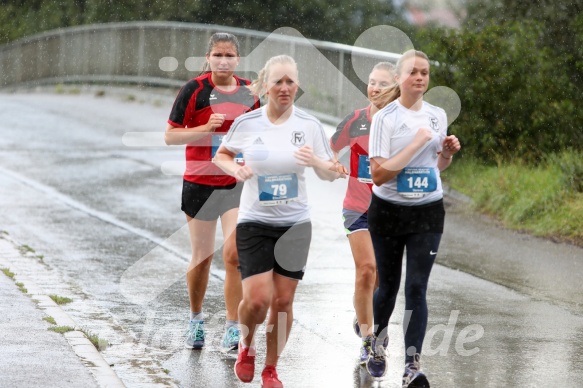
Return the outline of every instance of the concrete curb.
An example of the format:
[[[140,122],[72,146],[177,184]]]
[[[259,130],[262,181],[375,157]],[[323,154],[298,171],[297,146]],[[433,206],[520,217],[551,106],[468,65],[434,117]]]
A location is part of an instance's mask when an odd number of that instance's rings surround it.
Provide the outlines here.
[[[36,303],[39,309],[43,310],[47,315],[53,317],[57,326],[68,326],[75,329],[69,332],[64,333],[64,336],[74,352],[81,360],[83,364],[91,373],[100,387],[125,387],[124,383],[119,378],[107,362],[83,332],[79,330],[78,326],[72,318],[62,310],[60,306],[43,291],[29,276],[20,275],[15,271],[14,281],[22,284],[27,291],[27,293]],[[22,254],[19,252],[17,243],[6,235],[0,235],[0,268],[7,268],[12,271],[9,258],[3,257],[22,258]]]

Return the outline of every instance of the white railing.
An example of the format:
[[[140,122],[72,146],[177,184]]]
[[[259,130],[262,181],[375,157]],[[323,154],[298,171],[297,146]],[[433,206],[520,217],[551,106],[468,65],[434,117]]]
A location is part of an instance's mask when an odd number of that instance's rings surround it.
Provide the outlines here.
[[[359,65],[364,64],[370,68],[379,61],[397,62],[399,55],[340,44],[306,39],[292,29],[283,29],[270,33],[222,26],[173,22],[133,22],[90,25],[55,30],[24,38],[0,47],[0,90],[16,86],[29,86],[56,83],[130,83],[172,87],[179,87],[187,80],[197,75],[201,67],[209,37],[216,31],[232,32],[239,38],[242,58],[238,71],[243,77],[252,78],[270,56],[287,53],[295,58],[299,66],[302,95],[298,102],[302,106],[332,117],[343,117],[352,109],[366,105],[365,83],[360,80],[352,67],[352,60],[357,55]],[[162,66],[160,60],[168,57],[177,59],[178,67],[169,71]]]

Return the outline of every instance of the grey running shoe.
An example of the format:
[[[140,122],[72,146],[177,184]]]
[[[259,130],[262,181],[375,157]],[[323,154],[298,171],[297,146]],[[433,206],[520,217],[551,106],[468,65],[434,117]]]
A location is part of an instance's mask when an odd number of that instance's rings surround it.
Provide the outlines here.
[[[205,335],[204,332],[204,321],[200,320],[191,320],[189,323],[189,327],[186,333],[187,337],[185,341],[185,347],[191,349],[202,349],[204,346]]]
[[[362,347],[360,349],[360,355],[359,360],[361,365],[365,365],[367,362],[371,352],[371,348],[373,340],[373,336],[369,336],[363,339]]]
[[[430,388],[430,386],[426,376],[421,370],[420,363],[420,354],[416,353],[412,362],[406,364],[404,373],[403,378],[402,388]]]
[[[240,336],[239,328],[232,326],[225,331],[222,342],[221,346],[223,351],[227,352],[238,349],[238,345]]]
[[[374,337],[373,342],[371,346],[372,350],[369,356],[366,366],[369,373],[372,377],[379,378],[384,376],[386,372],[387,368],[387,360],[388,356],[386,350],[388,346],[388,337],[385,337],[382,343],[380,342],[380,338]]]

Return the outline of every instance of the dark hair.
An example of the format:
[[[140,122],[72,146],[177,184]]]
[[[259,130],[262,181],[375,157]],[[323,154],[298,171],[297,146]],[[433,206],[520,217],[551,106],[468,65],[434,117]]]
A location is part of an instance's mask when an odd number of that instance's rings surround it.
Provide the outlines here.
[[[228,42],[232,44],[235,48],[236,52],[238,56],[240,55],[239,50],[239,42],[235,35],[229,33],[223,32],[217,32],[212,35],[209,40],[206,55],[209,55],[216,44],[220,42]],[[209,62],[205,61],[202,69],[199,75],[202,75],[211,72]]]

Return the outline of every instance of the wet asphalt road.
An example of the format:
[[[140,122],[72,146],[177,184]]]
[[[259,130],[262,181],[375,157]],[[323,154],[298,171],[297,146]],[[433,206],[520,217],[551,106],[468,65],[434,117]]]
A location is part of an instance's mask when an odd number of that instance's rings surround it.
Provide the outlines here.
[[[45,257],[31,260],[29,269],[43,289],[74,298],[74,302],[64,308],[78,323],[112,344],[101,352],[127,386],[241,387],[261,385],[258,376],[251,385],[239,383],[232,372],[234,359],[217,350],[223,329],[222,264],[217,257],[206,297],[207,347],[202,353],[181,347],[189,310],[184,275],[190,252],[180,201],[181,177],[179,173],[184,148],[162,146],[162,134],[173,97],[144,95],[132,90],[99,98],[90,93],[63,95],[48,93],[0,94],[0,229]],[[583,250],[504,230],[466,210],[459,202],[449,200],[446,230],[436,266],[431,277],[429,295],[430,318],[422,362],[433,387],[579,387],[583,379],[583,291],[579,280],[583,271]],[[347,240],[342,232],[340,210],[346,182],[322,182],[313,176],[308,180],[313,217],[314,233],[306,275],[297,290],[293,331],[277,370],[286,387],[398,387],[403,363],[402,329],[403,302],[400,298],[390,326],[390,369],[383,381],[372,381],[356,363],[359,341],[352,331],[353,265]],[[261,366],[264,343],[260,340],[258,362]],[[154,133],[137,137],[133,132]]]

